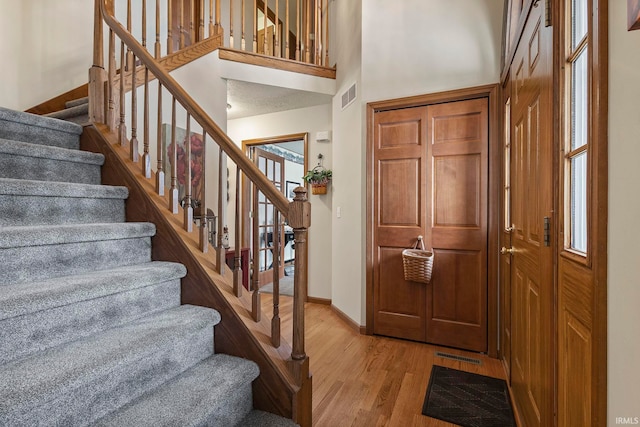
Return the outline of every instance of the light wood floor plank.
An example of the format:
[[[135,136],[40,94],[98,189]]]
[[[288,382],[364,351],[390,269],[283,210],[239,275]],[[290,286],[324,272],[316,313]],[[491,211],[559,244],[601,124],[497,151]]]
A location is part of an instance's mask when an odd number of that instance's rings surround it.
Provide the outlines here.
[[[326,305],[307,303],[305,316],[306,351],[310,358],[313,381],[313,425],[321,427],[363,426],[400,427],[447,427],[455,425],[421,415],[422,408],[432,366],[437,365],[504,379],[504,369],[498,360],[474,353],[385,337],[360,335],[348,326]],[[281,295],[282,337],[287,340],[291,340],[291,320],[292,298]],[[435,351],[481,359],[481,366],[435,356]],[[262,294],[263,313],[272,313],[272,299],[270,294]]]

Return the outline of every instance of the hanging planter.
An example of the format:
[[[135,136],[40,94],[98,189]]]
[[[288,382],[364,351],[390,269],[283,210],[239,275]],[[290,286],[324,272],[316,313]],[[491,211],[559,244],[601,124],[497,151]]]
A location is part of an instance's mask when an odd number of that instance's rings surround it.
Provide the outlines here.
[[[327,187],[332,177],[332,171],[327,169],[320,165],[317,165],[314,169],[310,170],[302,177],[304,181],[310,183],[311,185],[312,194],[316,195],[327,194]]]

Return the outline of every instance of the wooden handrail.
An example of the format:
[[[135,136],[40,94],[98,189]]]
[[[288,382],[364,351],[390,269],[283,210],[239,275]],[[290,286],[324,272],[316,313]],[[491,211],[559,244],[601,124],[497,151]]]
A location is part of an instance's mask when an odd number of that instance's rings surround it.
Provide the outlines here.
[[[289,202],[286,198],[255,166],[244,154],[241,150],[219,127],[198,104],[191,96],[187,94],[177,82],[154,59],[148,52],[107,10],[104,0],[99,5],[105,22],[133,53],[135,57],[151,71],[166,90],[170,92],[182,106],[204,129],[236,164],[242,171],[271,201],[280,211],[288,216],[289,208]]]

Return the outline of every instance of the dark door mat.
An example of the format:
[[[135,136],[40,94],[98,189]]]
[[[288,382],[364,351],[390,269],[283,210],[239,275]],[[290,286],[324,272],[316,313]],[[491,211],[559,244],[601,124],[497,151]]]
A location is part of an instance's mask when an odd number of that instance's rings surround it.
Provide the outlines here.
[[[434,365],[432,369],[423,407],[422,414],[465,427],[516,427],[507,385],[504,380],[499,379]]]

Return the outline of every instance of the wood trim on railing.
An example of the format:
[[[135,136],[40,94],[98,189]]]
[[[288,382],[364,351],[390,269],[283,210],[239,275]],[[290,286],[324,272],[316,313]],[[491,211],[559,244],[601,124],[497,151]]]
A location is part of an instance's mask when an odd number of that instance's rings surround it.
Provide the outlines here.
[[[218,50],[220,59],[272,68],[320,77],[334,79],[336,78],[336,69],[324,67],[317,65],[304,63],[284,58],[277,58],[265,55],[249,52],[238,51],[238,50],[221,47]]]
[[[104,20],[120,38],[151,71],[167,90],[175,96],[177,100],[194,119],[203,126],[206,133],[211,136],[216,142],[238,166],[251,181],[255,183],[258,187],[282,213],[289,213],[289,202],[258,169],[253,166],[250,161],[237,146],[193,99],[168,73],[138,42],[121,24],[106,11],[103,1],[100,3]]]

